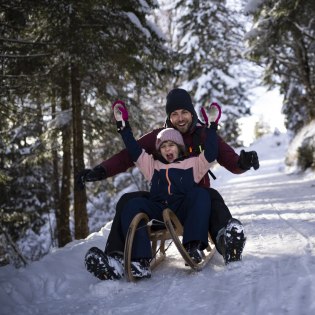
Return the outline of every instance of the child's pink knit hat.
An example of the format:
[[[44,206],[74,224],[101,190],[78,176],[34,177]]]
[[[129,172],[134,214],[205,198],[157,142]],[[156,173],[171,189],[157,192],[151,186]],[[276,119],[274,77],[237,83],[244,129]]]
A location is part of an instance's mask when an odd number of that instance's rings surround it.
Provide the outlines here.
[[[185,150],[185,146],[182,135],[181,134],[179,131],[173,128],[167,128],[160,131],[157,136],[156,143],[156,150],[159,150],[162,143],[167,141],[171,141],[182,147],[183,151]]]

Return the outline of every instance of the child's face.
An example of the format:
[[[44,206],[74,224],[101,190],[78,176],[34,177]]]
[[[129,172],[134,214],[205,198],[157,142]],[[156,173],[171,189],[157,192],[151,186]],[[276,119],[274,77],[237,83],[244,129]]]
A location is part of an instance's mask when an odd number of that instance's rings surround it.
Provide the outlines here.
[[[171,163],[172,162],[178,158],[179,154],[179,149],[178,145],[171,141],[164,141],[160,147],[160,152],[164,159]]]

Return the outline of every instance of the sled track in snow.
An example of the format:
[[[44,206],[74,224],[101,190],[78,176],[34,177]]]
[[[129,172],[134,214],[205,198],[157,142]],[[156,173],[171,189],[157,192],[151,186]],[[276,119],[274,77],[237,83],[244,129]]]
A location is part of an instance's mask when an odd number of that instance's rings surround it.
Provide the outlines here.
[[[298,228],[293,224],[285,218],[283,216],[281,213],[281,211],[277,206],[272,203],[266,201],[266,204],[269,204],[272,209],[276,212],[280,219],[284,222],[290,227],[304,238],[307,242],[309,246],[308,249],[308,250],[311,255],[311,248],[315,245],[311,240],[309,236],[304,233]]]

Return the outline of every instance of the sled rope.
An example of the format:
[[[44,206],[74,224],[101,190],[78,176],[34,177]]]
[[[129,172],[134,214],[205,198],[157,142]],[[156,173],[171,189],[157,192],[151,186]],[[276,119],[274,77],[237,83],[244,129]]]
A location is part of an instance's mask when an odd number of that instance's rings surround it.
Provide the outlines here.
[[[154,221],[158,222],[159,223],[164,225],[165,227],[165,225],[164,221],[162,221],[155,219],[153,219],[147,223],[147,226],[151,226],[154,225]]]
[[[150,262],[154,259],[160,250],[161,246],[160,246],[155,253],[152,258],[151,260],[150,258]],[[166,252],[173,242],[172,240],[166,248],[165,251]]]
[[[155,219],[150,220],[146,225],[145,225],[137,228],[136,230],[138,230],[144,228],[148,226],[159,225],[161,224],[165,226],[166,227],[165,223],[166,222]],[[152,257],[152,259],[150,259],[150,262],[154,259],[160,250],[161,246],[159,246],[159,247],[156,251]],[[165,251],[166,252],[171,245],[172,245],[173,241],[171,241],[166,248]],[[157,224],[153,223],[155,222],[159,223]]]
[[[155,219],[153,219],[149,221],[146,225],[138,227],[136,230],[137,230],[147,227],[145,226],[149,226],[158,225],[158,224],[154,224],[154,221],[159,223],[159,224],[163,224],[165,227],[165,225],[164,221],[162,221]]]

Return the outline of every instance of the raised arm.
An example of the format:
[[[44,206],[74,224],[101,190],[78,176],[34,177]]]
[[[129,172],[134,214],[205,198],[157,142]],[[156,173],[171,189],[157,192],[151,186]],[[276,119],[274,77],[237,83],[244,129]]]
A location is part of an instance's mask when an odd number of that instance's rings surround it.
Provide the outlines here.
[[[141,154],[142,152],[142,148],[137,142],[134,137],[128,121],[128,112],[124,102],[117,100],[112,106],[117,127],[118,132],[121,134],[123,140],[130,157],[131,157],[132,162],[136,162]]]
[[[132,160],[140,170],[144,176],[147,180],[151,180],[154,170],[154,161],[153,157],[146,152],[135,139],[129,124],[128,117],[128,113],[127,109],[125,105],[122,101],[117,101],[113,104],[113,108],[115,119],[116,119],[117,129],[121,136],[123,140],[127,150]]]
[[[210,163],[214,161],[218,158],[219,147],[218,142],[218,137],[216,132],[221,115],[221,107],[216,103],[212,103],[210,106],[209,110],[210,112],[214,112],[214,117],[212,117],[209,125],[206,129],[206,133],[205,150],[204,154],[206,159]],[[205,113],[203,108],[202,114],[205,116]]]

